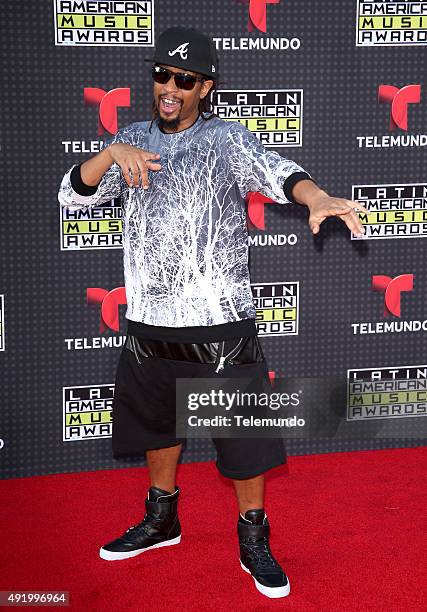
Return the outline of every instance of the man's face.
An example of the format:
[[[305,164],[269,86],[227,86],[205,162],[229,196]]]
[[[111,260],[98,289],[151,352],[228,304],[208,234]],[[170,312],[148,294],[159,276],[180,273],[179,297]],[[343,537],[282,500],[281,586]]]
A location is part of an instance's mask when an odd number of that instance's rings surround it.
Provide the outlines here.
[[[166,131],[174,131],[188,127],[195,121],[198,115],[198,106],[201,98],[206,96],[213,83],[212,79],[203,82],[197,81],[193,89],[189,90],[180,89],[176,86],[174,78],[172,76],[167,83],[161,84],[154,82],[153,94],[158,113],[159,126]],[[157,64],[175,73],[185,73],[191,75],[200,77],[201,75],[195,72],[185,70],[162,64]],[[172,101],[172,104],[168,104],[165,100]]]

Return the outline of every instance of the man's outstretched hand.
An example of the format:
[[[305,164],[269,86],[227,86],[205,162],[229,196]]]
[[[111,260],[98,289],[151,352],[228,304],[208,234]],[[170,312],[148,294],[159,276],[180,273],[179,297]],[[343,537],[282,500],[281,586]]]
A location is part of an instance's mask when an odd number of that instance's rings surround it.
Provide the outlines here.
[[[310,212],[308,223],[311,230],[314,235],[318,234],[320,230],[320,225],[328,216],[338,216],[357,237],[364,237],[364,228],[355,210],[366,213],[370,212],[362,205],[355,201],[331,196],[323,192],[317,195],[316,199],[312,199],[308,205]]]

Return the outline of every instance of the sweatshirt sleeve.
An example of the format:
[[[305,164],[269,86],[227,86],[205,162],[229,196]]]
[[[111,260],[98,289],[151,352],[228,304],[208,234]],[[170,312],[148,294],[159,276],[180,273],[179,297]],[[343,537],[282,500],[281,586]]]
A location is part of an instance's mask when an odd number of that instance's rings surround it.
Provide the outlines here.
[[[304,179],[314,180],[308,172],[295,162],[282,156],[278,153],[265,147],[252,132],[239,122],[231,122],[226,139],[226,153],[234,176],[236,180],[243,198],[245,198],[248,192],[258,192],[279,203],[296,203],[292,196],[292,189],[297,181]]]
[[[73,211],[91,208],[119,197],[128,186],[123,177],[119,164],[113,163],[111,167],[106,171],[98,185],[93,187],[85,185],[81,180],[80,169],[80,165],[73,165],[65,174],[60,185],[58,195],[58,200],[61,206]],[[132,140],[131,136],[132,132],[131,125],[118,131],[116,135],[106,143],[106,146],[118,142],[132,144]]]

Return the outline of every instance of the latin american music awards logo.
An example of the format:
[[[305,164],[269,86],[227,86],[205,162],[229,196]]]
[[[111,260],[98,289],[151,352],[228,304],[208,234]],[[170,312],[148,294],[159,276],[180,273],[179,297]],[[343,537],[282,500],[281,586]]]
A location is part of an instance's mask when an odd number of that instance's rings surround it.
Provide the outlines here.
[[[264,90],[217,90],[213,100],[215,114],[225,121],[236,121],[242,124],[255,135],[263,146],[277,148],[302,146],[303,110],[303,89],[290,89]]]
[[[362,368],[347,369],[347,421],[356,421],[426,416],[427,400],[427,365],[408,365],[404,366]]]
[[[393,183],[389,184],[353,185],[352,190],[352,200],[360,202],[370,212],[366,213],[357,213],[365,230],[364,238],[359,238],[352,233],[351,240],[407,238],[427,237],[427,183]]]
[[[97,385],[67,386],[62,388],[63,396],[63,442],[69,442],[89,439],[110,438],[112,433],[112,405],[114,394],[114,384],[103,384]]]

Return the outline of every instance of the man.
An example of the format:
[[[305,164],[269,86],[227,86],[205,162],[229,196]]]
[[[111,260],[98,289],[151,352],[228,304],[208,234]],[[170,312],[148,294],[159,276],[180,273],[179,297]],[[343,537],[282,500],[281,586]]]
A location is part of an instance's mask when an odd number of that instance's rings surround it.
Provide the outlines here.
[[[123,209],[123,243],[128,329],[117,371],[113,409],[113,456],[146,454],[151,483],[145,503],[146,513],[143,520],[100,549],[100,557],[109,560],[129,558],[156,547],[180,543],[181,531],[177,510],[179,490],[174,479],[183,441],[175,436],[175,378],[222,376],[250,376],[268,379],[268,369],[257,336],[248,265],[248,248],[244,197],[250,191],[259,192],[281,203],[297,202],[310,209],[309,226],[315,235],[326,216],[338,215],[356,235],[362,232],[362,225],[354,210],[367,211],[355,202],[328,196],[302,167],[266,148],[240,123],[221,120],[209,111],[210,96],[218,80],[218,61],[212,40],[193,28],[174,27],[162,33],[157,42],[152,70],[154,83],[153,120],[135,123],[120,130],[102,152],[66,172],[59,191],[60,204],[72,210],[89,208],[122,195]],[[291,589],[285,573],[273,556],[269,544],[269,524],[264,508],[264,472],[287,461],[282,439],[213,439],[217,452],[217,469],[233,481],[239,506],[238,533],[242,569],[251,574],[259,591],[269,597],[285,597]]]

